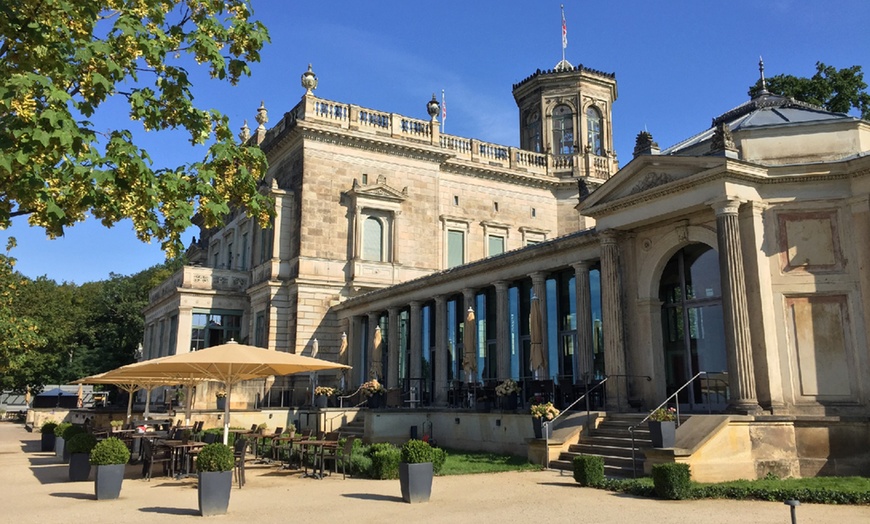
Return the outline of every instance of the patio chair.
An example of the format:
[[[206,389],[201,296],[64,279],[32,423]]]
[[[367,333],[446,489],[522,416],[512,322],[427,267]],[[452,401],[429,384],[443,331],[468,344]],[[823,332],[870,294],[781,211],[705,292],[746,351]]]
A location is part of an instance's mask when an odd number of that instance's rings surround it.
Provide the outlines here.
[[[234,476],[238,482],[240,489],[245,483],[245,460],[248,444],[247,440],[243,438],[238,438],[234,444],[234,456],[235,460],[234,469]]]
[[[169,475],[172,465],[172,451],[166,447],[156,445],[151,439],[143,438],[141,443],[142,447],[143,475],[145,479],[150,481],[152,475],[153,465],[156,463],[162,463],[164,470],[164,476]]]
[[[331,461],[333,466],[332,471],[337,473],[339,461],[341,464],[343,479],[346,479],[347,464],[350,462],[350,458],[352,454],[354,441],[359,437],[353,436],[346,437],[343,447],[327,448],[324,452],[323,459],[325,468],[326,463]]]

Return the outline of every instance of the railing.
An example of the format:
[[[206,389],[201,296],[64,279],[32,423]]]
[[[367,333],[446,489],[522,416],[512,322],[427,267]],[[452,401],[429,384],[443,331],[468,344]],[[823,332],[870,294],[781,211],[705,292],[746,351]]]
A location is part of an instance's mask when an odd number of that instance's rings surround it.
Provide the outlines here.
[[[709,374],[705,371],[700,371],[685,383],[655,408],[648,413],[647,416],[638,423],[628,428],[631,435],[632,449],[632,468],[633,476],[636,477],[636,472],[635,453],[636,449],[634,432],[636,428],[647,422],[655,411],[664,407],[684,389],[694,382],[699,376]],[[679,402],[676,402],[676,426],[679,428],[680,422]],[[708,410],[708,415],[711,411],[711,407],[709,401],[707,404]]]
[[[584,393],[573,402],[562,410],[559,414],[551,420],[547,421],[542,421],[542,433],[545,438],[544,468],[549,469],[549,438],[550,426],[554,424],[557,420],[579,402],[585,399],[586,403],[587,426],[588,428],[590,412],[589,396],[592,392],[601,387],[606,383],[609,377],[606,377],[591,388],[587,389]]]
[[[616,404],[618,407],[622,406],[621,399],[619,384],[619,379],[640,378],[646,379],[647,383],[652,381],[652,377],[646,375],[626,374],[608,374],[606,378],[616,378],[617,382],[616,386],[617,400]]]

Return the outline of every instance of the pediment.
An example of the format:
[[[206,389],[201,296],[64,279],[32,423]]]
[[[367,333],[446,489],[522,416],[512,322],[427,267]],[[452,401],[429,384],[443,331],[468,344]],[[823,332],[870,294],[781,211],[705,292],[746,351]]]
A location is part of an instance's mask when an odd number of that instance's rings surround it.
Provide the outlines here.
[[[401,190],[389,186],[383,178],[379,176],[378,183],[371,185],[361,185],[355,178],[352,188],[347,194],[356,200],[381,201],[400,203],[407,199],[408,195],[407,186]]]

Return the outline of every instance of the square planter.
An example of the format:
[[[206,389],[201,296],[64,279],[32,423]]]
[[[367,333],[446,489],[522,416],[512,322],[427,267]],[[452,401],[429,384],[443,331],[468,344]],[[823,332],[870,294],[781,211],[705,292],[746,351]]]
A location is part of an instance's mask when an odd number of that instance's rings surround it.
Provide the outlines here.
[[[65,442],[63,437],[55,437],[55,442],[54,451],[56,457],[62,460],[64,459],[65,446]]]
[[[433,465],[430,461],[426,463],[413,463],[415,464],[403,463],[399,463],[399,474],[402,497],[405,502],[412,503],[417,503],[428,502],[430,498],[433,478]]]
[[[89,478],[91,467],[89,460],[89,453],[74,453],[70,455],[69,470],[69,481],[76,482],[87,481]]]
[[[674,421],[648,421],[648,425],[653,448],[673,448],[675,444],[675,428],[676,426]]]
[[[544,435],[543,428],[543,418],[532,417],[532,421],[534,434],[535,438],[539,439],[543,438],[552,439],[552,424],[547,424],[547,433],[548,434]]]
[[[51,452],[55,450],[56,435],[53,433],[42,433],[41,436],[41,452]]]
[[[314,407],[321,408],[326,408],[328,403],[328,397],[324,395],[317,395],[314,399]]]
[[[217,405],[216,409],[219,411],[225,411],[226,405],[226,397],[219,397],[217,398],[216,399],[216,405]]]
[[[109,500],[119,498],[121,488],[125,470],[125,464],[112,464],[108,465],[99,465],[95,466],[95,492],[97,500]]]
[[[200,472],[198,475],[198,504],[201,516],[221,515],[227,513],[233,477],[233,471],[224,471],[220,472]]]

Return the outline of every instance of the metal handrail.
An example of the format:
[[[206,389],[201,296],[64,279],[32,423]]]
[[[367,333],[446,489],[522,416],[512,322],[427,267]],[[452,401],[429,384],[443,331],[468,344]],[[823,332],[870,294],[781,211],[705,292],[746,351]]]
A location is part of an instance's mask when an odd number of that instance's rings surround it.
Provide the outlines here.
[[[580,401],[585,399],[586,401],[587,427],[590,413],[589,394],[605,384],[609,377],[606,377],[591,388],[587,389],[584,393],[568,406],[562,410],[559,414],[551,420],[541,422],[542,429],[545,439],[545,454],[544,452],[545,461],[544,465],[545,469],[549,469],[549,448],[548,444],[549,438],[549,427],[564,414]]]
[[[654,412],[668,404],[670,400],[677,396],[680,392],[691,384],[701,375],[707,375],[708,372],[704,371],[700,371],[685,383],[655,408],[648,413],[647,416],[638,423],[629,427],[628,429],[631,435],[632,449],[632,467],[633,475],[636,479],[635,440],[634,432],[637,427],[647,422]],[[679,427],[680,423],[679,402],[676,402],[676,426]],[[710,411],[710,407],[708,402],[708,414]]]
[[[647,375],[631,374],[609,374],[605,376],[608,378],[614,377],[618,379],[619,378],[626,378],[624,379],[633,378],[643,378],[650,382],[652,381],[652,377]],[[621,397],[620,393],[619,384],[617,380],[616,394],[617,392],[617,406],[621,406]]]

